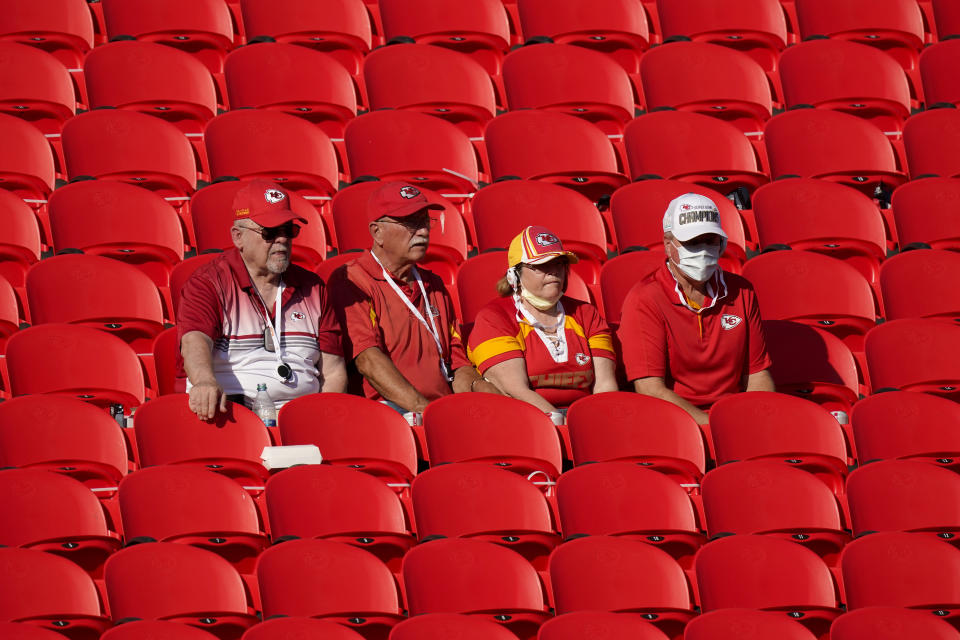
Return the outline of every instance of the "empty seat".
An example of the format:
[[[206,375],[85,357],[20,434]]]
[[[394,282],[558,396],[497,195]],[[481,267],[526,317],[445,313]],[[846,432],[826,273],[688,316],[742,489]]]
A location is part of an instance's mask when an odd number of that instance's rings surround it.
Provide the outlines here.
[[[414,616],[400,623],[391,631],[390,640],[446,640],[453,637],[463,640],[515,640],[516,636],[499,624],[473,616],[451,613],[433,613]]]
[[[863,274],[874,288],[878,282],[880,263],[885,257],[888,244],[884,228],[884,219],[870,198],[859,192],[828,181],[805,178],[774,181],[758,189],[753,196],[753,210],[756,221],[760,249],[765,250],[784,245],[793,249],[821,253],[844,260]]]
[[[413,507],[420,539],[463,537],[489,541],[508,547],[524,556],[537,568],[545,569],[547,556],[559,540],[548,503],[539,489],[528,480],[508,471],[479,463],[456,463],[436,467],[419,474],[412,484]]]
[[[951,36],[960,35],[960,12],[955,4],[950,0],[932,0],[932,6],[938,35],[941,40],[946,40]]]
[[[960,479],[954,473],[920,461],[908,460],[886,460],[864,465],[853,471],[847,481],[847,491],[854,536],[878,532],[903,531],[923,532],[935,537],[953,542],[960,527]]]
[[[370,53],[363,61],[363,75],[371,110],[388,109],[412,110],[445,119],[455,124],[469,136],[482,137],[486,123],[496,115],[496,96],[490,77],[482,65],[465,53],[424,44],[401,44],[380,48]]]
[[[920,55],[919,66],[926,101],[930,108],[935,105],[946,104],[960,105],[960,90],[953,72],[960,61],[960,43],[948,40],[942,41],[926,48]]]
[[[0,619],[4,622],[18,621],[62,633],[72,640],[85,640],[98,637],[111,623],[104,615],[96,587],[92,578],[81,568],[72,562],[53,554],[30,549],[0,548]]]
[[[960,320],[960,297],[955,289],[941,286],[960,266],[960,253],[939,249],[906,251],[885,261],[880,271],[880,283],[883,294],[886,319],[893,320],[904,318],[939,318],[956,321]]]
[[[266,620],[253,626],[244,633],[241,640],[296,640],[306,637],[324,640],[362,640],[364,636],[335,622],[299,616],[285,616]]]
[[[4,353],[8,337],[18,330],[20,316],[16,294],[13,288],[7,280],[0,274],[0,354]]]
[[[228,403],[227,413],[218,413],[213,422],[202,421],[189,409],[187,394],[174,394],[157,398],[146,404],[137,412],[134,424],[140,466],[186,463],[202,465],[249,485],[262,485],[267,474],[259,460],[263,449],[271,444],[268,432],[256,414],[237,403]]]
[[[63,123],[76,113],[77,102],[69,72],[62,63],[50,54],[35,47],[4,40],[0,44],[0,108],[6,113],[22,118],[32,123],[45,134],[51,134],[55,147],[59,147],[58,137]]]
[[[425,613],[464,613],[502,624],[522,640],[533,640],[539,625],[549,618],[543,596],[543,587],[534,568],[521,556],[515,552],[489,542],[465,539],[439,539],[419,545],[406,554],[403,563],[403,579],[410,616],[418,616]]]
[[[934,109],[917,114],[909,119],[904,128],[904,143],[911,179],[934,176],[949,178],[960,176],[960,163],[952,151],[960,138],[960,111],[953,107]]]
[[[830,633],[833,640],[897,640],[904,637],[921,637],[931,640],[955,640],[960,634],[950,624],[931,615],[928,612],[898,607],[865,607],[847,613],[836,619],[831,627]]]
[[[775,637],[784,640],[813,640],[817,637],[799,623],[786,618],[775,612],[735,608],[728,608],[714,611],[700,615],[687,625],[684,636],[686,640],[762,640]]]
[[[19,195],[0,189],[0,222],[5,230],[4,235],[0,242],[0,276],[4,277],[13,288],[17,296],[20,320],[29,321],[29,311],[27,305],[25,286],[25,276],[31,265],[39,261],[41,253],[40,231],[37,218]]]
[[[760,535],[735,535],[716,540],[702,547],[695,560],[698,587],[704,612],[734,608],[745,608],[775,611],[784,619],[796,619],[821,638],[828,631],[830,622],[840,614],[833,580],[829,568],[815,553],[793,542]]]
[[[129,408],[140,405],[144,399],[144,380],[140,363],[133,349],[117,337],[91,327],[62,324],[50,324],[22,330],[10,338],[7,347],[7,365],[9,370],[12,396],[43,393],[73,396],[102,407],[117,403]],[[45,366],[51,362],[57,362],[57,367]]]
[[[43,206],[55,186],[54,161],[52,150],[43,133],[28,122],[19,118],[0,113],[0,137],[6,142],[0,149],[0,175],[3,190],[13,193],[33,208],[39,220],[43,239],[49,243],[49,225],[46,219],[46,211]]]
[[[43,0],[35,3],[19,4],[6,11],[0,21],[0,37],[36,47],[54,54],[68,69],[79,70],[83,57],[94,45],[94,28],[90,10],[79,0]]]
[[[836,566],[840,552],[851,536],[845,531],[837,499],[829,489],[810,474],[783,464],[779,461],[759,459],[725,464],[708,472],[702,482],[702,492],[708,537],[712,539],[733,534],[761,534],[798,542],[816,553],[831,566]]]
[[[6,640],[61,640],[64,636],[60,633],[37,626],[28,622],[0,622],[0,632]],[[187,635],[189,636],[183,636],[183,640],[189,640],[196,637]],[[201,639],[209,640],[212,638],[206,633]],[[119,640],[122,636],[110,635],[115,640]]]
[[[784,51],[780,61],[780,73],[787,109],[808,105],[823,109],[836,110],[870,120],[885,132],[899,132],[910,113],[910,86],[904,71],[894,58],[873,47],[848,41],[821,39],[801,43]]]
[[[584,535],[611,535],[631,538],[652,544],[667,552],[685,567],[690,568],[695,551],[706,541],[697,524],[694,506],[685,491],[665,475],[640,467],[636,463],[616,461],[582,465],[566,472],[560,477],[557,487],[557,499],[561,528],[566,539]]]
[[[876,533],[858,538],[845,547],[841,560],[848,610],[877,606],[893,606],[925,610],[928,614],[943,618],[955,626],[957,605],[960,600],[960,586],[956,578],[960,569],[960,550],[945,541],[912,533],[895,532],[891,533]]]
[[[894,391],[880,394],[863,399],[855,405],[851,417],[855,439],[861,462],[892,459],[913,459],[958,469],[957,460],[960,456],[960,431],[956,426],[960,417],[960,406],[950,400],[927,394],[913,393],[905,391]]]
[[[960,249],[960,233],[955,224],[955,202],[960,196],[960,180],[948,178],[928,178],[921,180],[913,180],[895,191],[893,199],[893,213],[901,250],[913,243],[923,243],[934,248],[953,249]]]
[[[355,179],[361,176],[374,176],[383,181],[402,180],[448,195],[471,193],[476,190],[479,177],[477,158],[468,136],[451,123],[426,114],[403,110],[383,110],[368,113],[350,121],[345,130],[345,143],[351,174]]]
[[[278,542],[291,538],[316,538],[343,542],[372,552],[398,574],[401,557],[414,543],[401,502],[395,492],[381,481],[359,470],[330,465],[301,465],[274,474],[267,483],[266,502],[273,540]]]
[[[110,629],[101,636],[101,640],[141,640],[145,638],[152,640],[212,640],[215,636],[198,628],[175,622],[152,620],[136,620],[125,622]]]
[[[571,440],[574,465],[614,460],[627,460],[666,474],[683,484],[696,486],[704,472],[706,455],[700,429],[689,414],[675,405],[660,399],[629,392],[609,392],[584,398],[571,405],[567,418]]]
[[[746,53],[708,42],[672,42],[667,46],[659,46],[648,52],[641,61],[641,74],[645,99],[649,110],[668,108],[699,113],[731,122],[744,132],[759,132],[772,113],[773,99],[769,82],[762,66]]]
[[[492,179],[497,180],[511,178],[546,181],[574,189],[585,195],[594,203],[628,182],[618,164],[616,152],[607,136],[595,126],[572,115],[544,110],[529,109],[500,115],[488,124],[485,135]]]
[[[179,263],[171,270],[170,279],[170,291],[173,309],[176,310],[179,308],[179,302],[183,287],[186,281],[197,269],[218,256],[221,252],[208,251],[207,253],[202,253],[187,259]],[[179,353],[179,340],[177,343],[177,350]]]
[[[960,365],[952,355],[960,342],[960,327],[937,319],[902,319],[888,322],[874,328],[867,335],[865,342],[867,364],[874,390],[897,389],[908,391],[920,391],[957,399],[960,385]]]
[[[220,638],[238,638],[242,631],[259,621],[249,606],[242,578],[228,561],[209,551],[182,544],[155,542],[130,546],[112,555],[105,566],[105,585],[113,620],[130,618],[179,622],[211,631]]]
[[[390,628],[402,619],[397,588],[390,570],[372,554],[343,543],[326,540],[292,540],[270,548],[261,554],[256,569],[263,605],[263,618],[278,616],[303,616],[328,619],[354,629],[367,637],[385,638]]]
[[[557,548],[550,557],[549,570],[557,614],[579,611],[603,611],[639,613],[671,638],[679,638],[684,624],[694,616],[687,581],[681,566],[665,552],[645,543],[621,537],[599,536],[589,536],[568,541]]]
[[[742,187],[750,191],[769,180],[760,166],[755,152],[750,142],[736,126],[702,114],[682,111],[658,111],[635,118],[626,129],[624,138],[630,171],[630,177],[634,179],[657,177],[693,183],[719,191],[727,195]]]
[[[849,114],[821,109],[798,109],[782,113],[769,120],[765,128],[765,144],[770,164],[770,175],[773,180],[786,176],[821,178],[855,187],[868,195],[885,199],[887,194],[907,180],[902,167],[898,167],[894,150],[887,138],[876,126]]]
[[[157,395],[165,395],[184,392],[186,387],[186,375],[182,372],[178,371],[177,360],[180,355],[180,348],[177,328],[175,326],[164,330],[155,338],[151,350],[153,357],[157,386],[156,391]]]
[[[568,44],[529,44],[508,54],[503,63],[503,76],[508,105],[511,111],[522,109],[541,109],[567,113],[592,122],[609,135],[621,135],[623,128],[634,116],[635,100],[630,79],[623,67],[601,53]]]
[[[556,428],[543,412],[529,404],[509,397],[483,394],[452,394],[431,402],[422,415],[431,465],[451,462],[482,461],[526,475],[537,471],[551,481],[559,476],[561,467],[561,450]]]
[[[713,406],[710,416],[711,433],[718,464],[743,460],[767,459],[808,471],[820,477],[835,494],[841,495],[849,456],[843,430],[835,417],[825,409],[812,402],[781,393],[767,392],[752,392],[727,396]]]
[[[600,286],[602,295],[604,314],[607,323],[615,333],[620,321],[623,303],[630,290],[639,282],[653,275],[657,270],[661,268],[666,259],[665,255],[654,251],[629,251],[607,261],[601,269],[600,278]]]
[[[537,640],[575,640],[591,636],[608,640],[665,640],[669,637],[640,614],[604,612],[597,611],[582,611],[568,613],[549,620],[542,625]]]
[[[74,562],[96,578],[102,577],[103,564],[109,555],[121,547],[120,536],[109,529],[104,512],[95,494],[77,480],[58,473],[36,469],[7,469],[0,472],[0,508],[7,523],[0,532],[0,545],[33,549],[61,556]]]
[[[34,324],[61,323],[79,324],[106,331],[124,340],[139,353],[148,353],[154,337],[163,329],[163,311],[160,296],[154,283],[149,277],[133,266],[103,257],[88,255],[62,255],[44,260],[32,267],[27,276],[27,294]]]
[[[159,465],[134,472],[122,479],[119,489],[119,501],[125,536],[128,543],[155,541],[187,544],[214,552],[228,560],[242,573],[251,574],[256,557],[269,543],[259,525],[256,507],[248,493],[230,479],[206,469],[175,465]]]

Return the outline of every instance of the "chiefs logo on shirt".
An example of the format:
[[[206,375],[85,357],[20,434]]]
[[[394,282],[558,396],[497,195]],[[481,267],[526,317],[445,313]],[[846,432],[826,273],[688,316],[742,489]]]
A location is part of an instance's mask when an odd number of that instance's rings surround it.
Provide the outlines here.
[[[724,314],[721,318],[721,326],[726,330],[730,330],[738,326],[742,322],[742,318],[736,315]]]
[[[302,320],[306,317],[304,313],[297,311],[296,311],[291,314],[291,319],[296,321],[297,320]]]

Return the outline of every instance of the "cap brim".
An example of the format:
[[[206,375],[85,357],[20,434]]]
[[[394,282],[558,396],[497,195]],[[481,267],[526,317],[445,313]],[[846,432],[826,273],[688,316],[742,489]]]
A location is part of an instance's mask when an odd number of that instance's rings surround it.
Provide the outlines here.
[[[680,234],[677,230],[673,230],[673,236],[678,240],[682,242],[688,241],[696,237],[709,234],[718,235],[728,240],[728,236],[722,228],[718,226],[700,227],[686,225]]]
[[[290,221],[295,220],[302,222],[304,224],[308,224],[308,220],[300,216],[291,210],[287,209],[279,209],[277,210],[269,211],[254,215],[252,215],[247,218],[264,227],[276,227],[284,224]]]
[[[402,207],[400,207],[388,213],[384,213],[379,217],[403,218],[408,217],[424,210],[444,210],[443,205],[435,203],[411,203]]]
[[[579,258],[573,253],[569,251],[564,251],[562,252],[552,252],[530,261],[526,262],[525,264],[537,265],[545,263],[560,257],[566,257],[571,265],[579,262]]]

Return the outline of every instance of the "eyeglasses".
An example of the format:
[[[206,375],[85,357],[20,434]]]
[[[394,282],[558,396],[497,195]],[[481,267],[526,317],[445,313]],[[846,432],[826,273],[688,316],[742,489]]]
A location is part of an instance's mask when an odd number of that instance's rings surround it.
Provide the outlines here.
[[[406,228],[408,231],[415,232],[422,228],[429,227],[433,227],[437,224],[437,220],[427,215],[414,217],[407,217],[399,219],[382,218],[376,222],[387,222],[400,225]]]
[[[259,234],[265,242],[271,243],[281,236],[292,239],[297,237],[301,230],[299,226],[289,222],[282,225],[274,227],[266,227],[256,228],[244,226],[240,228],[252,231]]]

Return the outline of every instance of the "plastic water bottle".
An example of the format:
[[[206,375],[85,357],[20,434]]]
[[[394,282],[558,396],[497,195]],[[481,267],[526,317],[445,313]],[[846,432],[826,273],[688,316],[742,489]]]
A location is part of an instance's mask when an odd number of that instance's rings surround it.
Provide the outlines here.
[[[277,424],[277,412],[273,401],[267,392],[267,384],[257,384],[257,392],[252,407],[253,412],[260,418],[267,427],[275,427]]]

